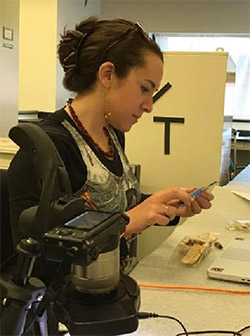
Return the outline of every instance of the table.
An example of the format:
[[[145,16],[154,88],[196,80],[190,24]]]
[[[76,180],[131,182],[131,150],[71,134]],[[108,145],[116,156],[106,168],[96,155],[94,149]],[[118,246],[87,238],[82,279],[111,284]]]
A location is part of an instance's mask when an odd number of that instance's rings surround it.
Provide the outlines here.
[[[17,151],[19,147],[11,140],[8,138],[0,138],[0,168],[3,169],[8,169],[10,163]]]
[[[130,275],[140,283],[146,283],[164,285],[200,286],[214,288],[220,288],[236,290],[250,290],[250,285],[217,280],[208,278],[206,271],[212,261],[223,251],[213,248],[198,268],[169,265],[168,260],[178,243],[187,235],[195,235],[206,232],[218,232],[220,235],[218,240],[224,245],[231,239],[239,234],[226,229],[226,219],[250,219],[250,202],[232,193],[229,187],[216,187],[212,190],[215,196],[212,208],[203,212],[199,215],[187,219],[185,223],[177,228],[171,236],[158,248],[137,265]],[[206,330],[211,329],[238,330],[250,324],[250,295],[232,294],[190,290],[156,289],[141,288],[141,311],[147,311],[174,316],[179,319],[188,330]],[[143,336],[171,336],[184,331],[175,321],[164,319],[141,320],[138,330],[130,335]],[[250,335],[250,330],[245,332],[244,336]],[[249,233],[240,234],[250,237]]]
[[[250,163],[250,122],[245,121],[240,121],[236,122],[234,121],[232,126],[233,128],[236,132],[233,137],[231,143],[231,155],[233,158],[234,163],[236,171],[239,169],[241,169]]]
[[[244,185],[247,187],[248,186],[245,182],[250,183],[250,163],[248,166],[237,175],[236,176],[233,180],[228,183],[228,185],[232,186],[233,185],[237,184],[238,182],[242,182],[246,184],[244,184],[242,185],[244,189]]]
[[[236,147],[236,150],[247,151],[249,151],[250,149],[250,136],[238,136],[237,134],[235,141],[233,138],[231,141],[231,148],[233,151]]]
[[[250,121],[239,120],[237,121],[233,121],[232,126],[235,129],[240,132],[241,131],[249,131],[250,133]]]

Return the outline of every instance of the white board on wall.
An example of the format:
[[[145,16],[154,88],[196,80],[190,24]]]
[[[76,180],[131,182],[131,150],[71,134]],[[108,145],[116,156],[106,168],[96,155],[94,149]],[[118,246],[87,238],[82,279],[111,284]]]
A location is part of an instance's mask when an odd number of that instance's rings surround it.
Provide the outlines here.
[[[223,122],[224,112],[224,101],[226,77],[227,53],[221,52],[202,53],[186,52],[165,52],[164,57],[164,74],[162,82],[162,86],[168,82],[173,86],[155,103],[152,114],[145,114],[140,121],[126,136],[126,153],[132,163],[141,164],[141,188],[143,192],[148,193],[171,186],[201,186],[207,184],[211,181],[219,180],[221,156]],[[170,154],[164,154],[164,138],[165,124],[161,122],[154,122],[154,117],[163,117],[184,118],[184,123],[170,123]]]

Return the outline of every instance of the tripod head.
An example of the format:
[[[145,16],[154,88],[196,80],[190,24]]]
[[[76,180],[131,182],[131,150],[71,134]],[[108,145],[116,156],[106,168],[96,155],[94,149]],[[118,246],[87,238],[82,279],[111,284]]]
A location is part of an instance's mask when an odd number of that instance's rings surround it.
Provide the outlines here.
[[[138,323],[137,314],[139,303],[139,289],[135,281],[127,276],[119,274],[119,246],[120,236],[124,231],[129,219],[126,215],[119,213],[109,213],[93,211],[86,211],[84,200],[72,194],[69,178],[63,163],[53,143],[45,132],[37,125],[26,123],[14,127],[10,130],[9,137],[31,156],[38,179],[41,183],[41,195],[38,205],[23,211],[19,219],[19,228],[33,241],[38,241],[41,246],[41,253],[47,259],[60,262],[67,258],[71,265],[72,274],[67,278],[59,299],[55,297],[53,304],[57,319],[66,325],[72,335],[117,335],[131,332],[137,329]],[[19,285],[20,281],[14,282]]]

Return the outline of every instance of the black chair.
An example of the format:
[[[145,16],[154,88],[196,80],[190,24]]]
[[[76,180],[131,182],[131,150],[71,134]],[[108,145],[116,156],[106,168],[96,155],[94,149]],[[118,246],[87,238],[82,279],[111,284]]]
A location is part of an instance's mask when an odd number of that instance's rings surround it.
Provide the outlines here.
[[[12,237],[12,233],[10,221],[9,204],[8,181],[8,171],[0,168],[0,212],[1,240],[1,273],[7,270],[11,274],[14,270],[14,266],[17,261],[17,254],[15,253],[13,241]],[[54,319],[49,309],[48,312],[48,319],[49,335],[62,335],[65,334],[58,331],[58,323]],[[1,303],[6,294],[7,294],[6,289],[1,286],[0,295]],[[34,335],[31,331],[26,335]],[[2,309],[0,309],[0,317],[2,314]],[[9,259],[7,263],[7,259]]]
[[[12,235],[10,220],[9,207],[8,181],[8,175],[7,170],[1,169],[0,169],[0,216],[1,238],[1,264],[7,259],[13,255],[14,251]]]

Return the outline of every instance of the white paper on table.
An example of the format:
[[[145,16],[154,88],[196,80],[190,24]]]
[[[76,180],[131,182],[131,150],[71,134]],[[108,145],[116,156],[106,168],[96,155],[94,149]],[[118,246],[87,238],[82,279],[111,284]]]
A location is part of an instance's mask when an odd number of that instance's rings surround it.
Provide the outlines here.
[[[233,193],[239,196],[248,200],[249,202],[250,200],[250,193],[246,192],[234,191],[232,190]]]

